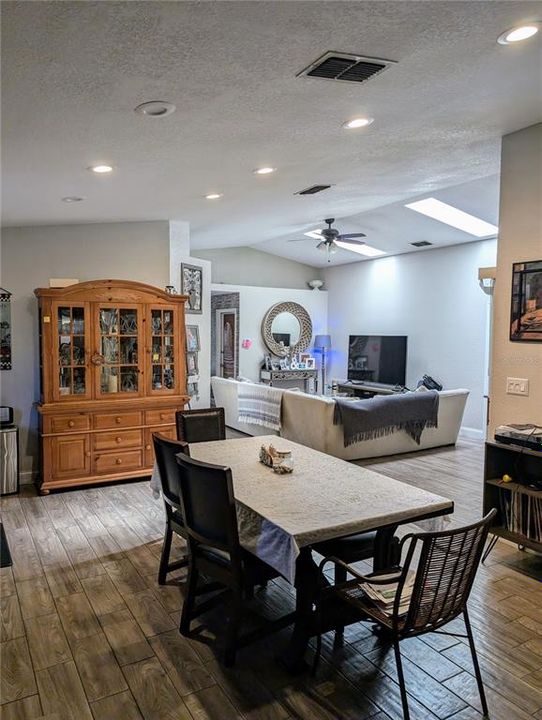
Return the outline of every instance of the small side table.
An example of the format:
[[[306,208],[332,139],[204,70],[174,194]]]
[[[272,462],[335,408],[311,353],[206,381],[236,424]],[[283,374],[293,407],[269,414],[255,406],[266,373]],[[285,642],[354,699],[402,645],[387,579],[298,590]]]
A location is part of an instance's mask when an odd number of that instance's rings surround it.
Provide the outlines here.
[[[310,394],[312,386],[312,393],[316,392],[316,387],[318,371],[316,369],[312,370],[303,369],[273,370],[262,370],[260,376],[261,381],[273,387],[278,382],[286,380],[293,380],[302,381],[304,385],[304,391]]]

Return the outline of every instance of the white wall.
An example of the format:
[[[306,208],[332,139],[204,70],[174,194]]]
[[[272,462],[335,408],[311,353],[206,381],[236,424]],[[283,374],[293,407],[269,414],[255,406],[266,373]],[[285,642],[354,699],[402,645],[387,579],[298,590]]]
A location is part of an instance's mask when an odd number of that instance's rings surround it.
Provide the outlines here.
[[[493,431],[496,426],[509,423],[531,423],[542,425],[542,344],[534,342],[513,342],[509,341],[512,265],[517,262],[542,260],[542,123],[503,137],[502,149],[500,205],[500,226],[494,304],[494,337],[492,357],[492,381],[489,437],[493,437]],[[506,394],[506,377],[528,378],[529,382],[529,397]]]
[[[325,280],[328,291],[328,325],[332,340],[332,349],[329,356],[328,378],[345,379],[347,371],[348,335],[356,334],[408,335],[407,386],[413,387],[425,372],[441,382],[445,388],[467,388],[471,391],[463,420],[463,427],[475,429],[481,437],[484,427],[484,388],[488,297],[479,289],[477,275],[478,267],[495,265],[496,241],[490,240],[439,249],[365,261],[326,270]]]
[[[119,223],[10,228],[2,230],[1,263],[1,286],[12,292],[12,322],[13,370],[0,372],[2,404],[13,406],[15,410],[15,420],[20,428],[20,455],[23,481],[28,481],[31,473],[38,471],[38,447],[37,414],[32,404],[39,401],[38,317],[37,302],[32,291],[38,287],[48,287],[50,277],[65,277],[86,280],[105,278],[136,280],[163,288],[169,283],[169,234],[167,221],[142,223]]]
[[[297,302],[305,308],[311,317],[313,328],[313,335],[327,333],[327,315],[328,293],[323,291],[231,285],[217,284],[212,283],[210,291],[238,292],[240,296],[240,344],[245,338],[253,341],[250,349],[239,348],[239,374],[252,380],[259,380],[260,370],[264,355],[269,353],[263,342],[261,334],[261,326],[264,316],[271,306],[279,302],[290,301]]]
[[[274,255],[249,247],[235,247],[210,250],[192,250],[192,255],[208,260],[212,262],[212,282],[224,284],[239,284],[251,286],[292,288],[307,289],[308,281],[321,278],[323,272],[318,268]]]

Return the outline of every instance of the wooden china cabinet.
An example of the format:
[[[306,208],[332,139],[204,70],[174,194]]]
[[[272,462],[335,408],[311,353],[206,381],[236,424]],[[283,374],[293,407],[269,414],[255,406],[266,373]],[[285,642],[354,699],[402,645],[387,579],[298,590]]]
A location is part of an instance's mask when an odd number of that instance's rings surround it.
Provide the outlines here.
[[[52,489],[131,478],[150,474],[154,462],[152,432],[159,432],[175,438],[175,411],[182,408],[189,400],[186,389],[184,296],[168,294],[160,289],[140,283],[120,280],[96,280],[72,285],[61,289],[43,288],[35,290],[39,303],[41,400],[39,406],[42,468],[39,489],[45,495]]]

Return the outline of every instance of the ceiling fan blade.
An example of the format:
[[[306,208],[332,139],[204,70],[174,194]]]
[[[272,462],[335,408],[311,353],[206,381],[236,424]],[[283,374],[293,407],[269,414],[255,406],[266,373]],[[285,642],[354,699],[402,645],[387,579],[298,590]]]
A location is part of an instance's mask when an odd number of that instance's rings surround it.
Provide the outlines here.
[[[344,239],[341,235],[341,237],[336,238],[335,242],[340,242],[346,245],[356,245],[361,246],[366,245],[366,242],[353,239]]]
[[[310,241],[314,242],[315,238],[305,237],[301,237],[303,238],[293,238],[286,241],[289,242],[295,242],[306,241]]]
[[[363,233],[349,233],[345,234],[342,234],[337,237],[338,238],[336,239],[345,240],[356,238],[365,237],[367,236]]]

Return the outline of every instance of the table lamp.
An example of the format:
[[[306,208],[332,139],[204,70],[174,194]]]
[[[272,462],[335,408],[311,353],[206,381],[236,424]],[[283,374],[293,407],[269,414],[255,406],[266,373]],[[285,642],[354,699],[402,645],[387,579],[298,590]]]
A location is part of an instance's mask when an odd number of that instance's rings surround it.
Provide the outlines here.
[[[331,339],[330,335],[316,335],[314,342],[314,349],[321,351],[322,355],[322,361],[321,365],[322,369],[322,394],[325,395],[326,387],[326,351],[331,348]]]

